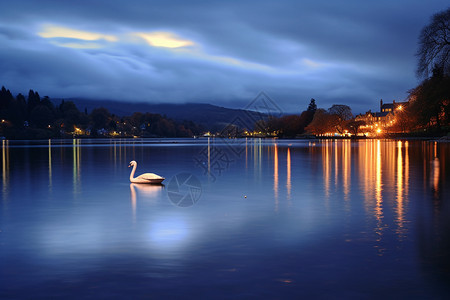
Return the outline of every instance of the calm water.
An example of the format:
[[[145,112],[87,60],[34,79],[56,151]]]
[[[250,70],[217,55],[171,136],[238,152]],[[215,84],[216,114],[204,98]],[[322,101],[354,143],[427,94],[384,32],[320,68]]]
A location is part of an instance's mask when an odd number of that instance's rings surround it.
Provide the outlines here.
[[[179,140],[83,140],[24,142],[2,141],[0,224],[0,299],[32,298],[143,299],[191,298],[200,299],[225,298],[266,298],[273,299],[306,298],[417,298],[448,299],[450,280],[450,144],[416,141],[369,140],[365,141],[319,141],[186,139]],[[153,172],[166,177],[163,186],[129,184],[130,160],[138,161],[137,174]]]

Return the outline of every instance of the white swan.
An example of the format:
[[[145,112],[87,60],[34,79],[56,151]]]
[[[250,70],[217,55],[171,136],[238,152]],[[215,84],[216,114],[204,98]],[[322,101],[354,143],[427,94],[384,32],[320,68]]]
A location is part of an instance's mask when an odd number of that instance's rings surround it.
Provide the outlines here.
[[[130,162],[128,167],[134,166],[133,167],[133,168],[130,175],[130,182],[135,183],[143,183],[160,184],[165,178],[160,176],[153,173],[145,173],[135,178],[134,177],[135,172],[137,167],[137,162],[133,160],[133,161]]]

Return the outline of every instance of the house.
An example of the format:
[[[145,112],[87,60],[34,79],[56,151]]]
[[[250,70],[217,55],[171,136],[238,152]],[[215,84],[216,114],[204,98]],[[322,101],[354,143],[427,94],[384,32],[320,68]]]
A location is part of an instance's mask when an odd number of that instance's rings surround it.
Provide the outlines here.
[[[370,110],[364,114],[359,115],[355,117],[355,121],[362,121],[366,124],[360,127],[362,129],[366,129],[369,131],[375,131],[380,132],[385,129],[392,126],[395,122],[395,117],[396,113],[404,110],[408,106],[409,102],[396,102],[394,99],[392,103],[384,103],[382,99],[380,101],[380,112],[372,112]]]
[[[407,104],[408,106],[409,102],[396,102],[394,99],[392,103],[383,103],[383,101],[381,98],[380,103],[380,111],[381,113],[386,112],[392,112],[394,115],[396,111],[400,110],[400,111],[407,107]]]

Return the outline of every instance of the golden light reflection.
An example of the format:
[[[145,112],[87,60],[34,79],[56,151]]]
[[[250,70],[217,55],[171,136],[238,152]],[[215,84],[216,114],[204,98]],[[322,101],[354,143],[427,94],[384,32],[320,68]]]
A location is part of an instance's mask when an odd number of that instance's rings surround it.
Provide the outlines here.
[[[7,140],[2,140],[2,192],[3,200],[7,199],[8,190],[9,178],[9,162],[9,141]]]
[[[369,189],[370,185],[370,179],[369,175],[372,167],[371,162],[367,159],[369,152],[370,146],[369,148],[369,143],[371,143],[371,139],[365,142],[359,141],[358,144],[359,153],[358,158],[358,164],[359,168],[358,171],[360,176],[363,180],[360,181],[361,188],[364,192],[364,207],[367,213],[369,213],[370,199]]]
[[[110,147],[110,151],[112,150],[113,152],[114,165],[117,166],[117,143],[114,139],[113,144],[113,145],[112,149]]]
[[[335,165],[335,187],[337,187],[338,183],[339,163],[338,165],[338,149],[337,140],[334,141],[334,146],[333,148],[335,153],[334,157]]]
[[[255,177],[261,178],[262,172],[262,147],[261,140],[259,137],[258,139],[254,139],[253,148],[253,157]]]
[[[343,159],[343,184],[344,198],[347,202],[349,199],[351,180],[351,144],[350,140],[344,140],[342,145],[343,147],[342,155]]]
[[[51,139],[49,139],[48,142],[48,163],[49,181],[49,190],[51,193],[52,189],[52,148]]]
[[[211,161],[210,144],[210,137],[208,137],[208,147],[207,151],[208,163],[207,162],[208,166],[208,179],[210,179],[211,175]]]
[[[277,212],[279,203],[278,202],[278,166],[278,148],[276,143],[274,146],[274,187],[275,205],[275,209]]]
[[[405,173],[404,178],[405,176],[404,185],[405,186],[404,191],[405,198],[407,201],[409,194],[409,146],[408,148],[409,144],[407,140],[404,145],[405,149],[405,169]]]
[[[286,184],[287,190],[287,197],[289,201],[291,197],[291,157],[290,148],[288,148],[287,151],[287,180]]]
[[[73,159],[73,185],[74,193],[78,193],[78,186],[80,182],[81,173],[80,171],[81,151],[80,146],[81,142],[80,139],[73,139],[72,145]]]
[[[404,213],[405,215],[404,200],[403,196],[404,192],[403,171],[402,141],[397,141],[397,163],[396,190],[397,194],[396,199],[396,221],[398,228],[396,233],[400,235],[400,239],[404,233],[404,226],[405,218]]]
[[[249,139],[245,138],[245,167],[247,171],[248,169],[248,140]]]
[[[435,157],[431,163],[431,177],[430,175],[431,183],[431,187],[432,187],[435,194],[436,196],[439,190],[439,184],[440,162],[438,157]]]
[[[117,166],[120,166],[121,169],[123,165],[130,163],[128,159],[127,161],[127,144],[121,139],[114,139],[112,142],[113,147],[110,147],[110,159],[114,161],[114,165],[117,170]]]
[[[192,41],[181,38],[175,34],[170,32],[151,32],[149,33],[135,33],[135,35],[143,39],[151,46],[155,47],[174,48],[179,48],[183,47],[192,46],[196,44]]]
[[[381,159],[381,149],[380,140],[376,140],[376,172],[375,191],[375,195],[376,203],[374,213],[377,222],[375,232],[378,236],[376,240],[380,242],[382,238],[384,228],[383,221],[384,216],[383,215],[383,210],[382,187],[382,182]],[[377,245],[379,254],[380,256],[383,255],[384,249],[381,248],[380,245]]]
[[[330,200],[329,199],[330,193],[330,175],[331,171],[330,164],[331,164],[330,157],[330,144],[329,140],[326,140],[325,143],[324,147],[322,149],[323,155],[323,164],[324,184],[324,188],[326,201]]]
[[[434,142],[433,149],[433,158],[431,162],[430,177],[430,184],[432,189],[434,193],[435,198],[437,198],[438,197],[439,187],[440,164],[440,162],[438,156],[437,146],[437,142]]]

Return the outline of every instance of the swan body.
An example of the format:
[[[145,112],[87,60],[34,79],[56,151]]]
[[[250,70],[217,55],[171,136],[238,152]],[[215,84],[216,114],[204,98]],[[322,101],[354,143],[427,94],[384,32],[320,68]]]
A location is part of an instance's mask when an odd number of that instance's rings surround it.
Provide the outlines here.
[[[133,168],[130,174],[130,181],[131,183],[135,183],[160,184],[165,178],[153,173],[145,173],[136,177],[134,177],[135,172],[137,167],[137,162],[135,161],[131,161],[128,167],[133,167]]]

